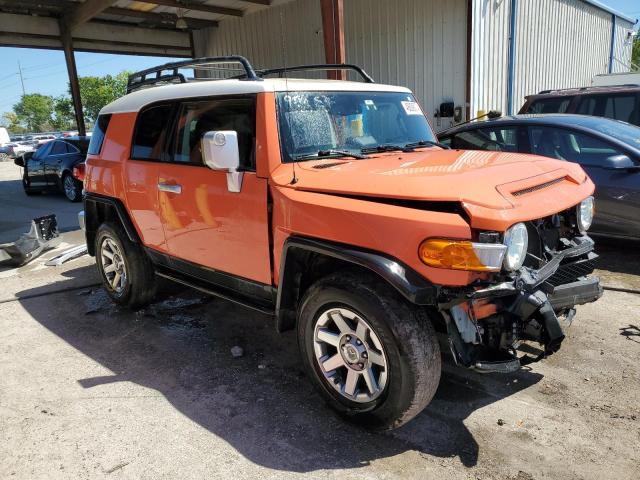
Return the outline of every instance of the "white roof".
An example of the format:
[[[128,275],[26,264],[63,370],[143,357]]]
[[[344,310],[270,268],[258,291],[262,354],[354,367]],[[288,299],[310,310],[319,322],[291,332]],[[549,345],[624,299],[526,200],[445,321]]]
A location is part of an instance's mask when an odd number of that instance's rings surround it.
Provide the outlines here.
[[[328,80],[284,79],[277,78],[258,81],[232,79],[226,80],[197,81],[183,84],[174,84],[145,88],[126,95],[105,106],[99,113],[103,114],[133,112],[137,112],[144,106],[158,101],[222,95],[236,95],[266,92],[299,91],[353,91],[376,92],[397,92],[412,93],[408,88],[374,83]]]

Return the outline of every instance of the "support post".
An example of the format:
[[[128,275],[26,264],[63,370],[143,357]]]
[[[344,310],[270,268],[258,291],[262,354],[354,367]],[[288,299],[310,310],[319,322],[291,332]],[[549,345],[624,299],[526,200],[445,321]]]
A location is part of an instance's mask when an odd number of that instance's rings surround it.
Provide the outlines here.
[[[75,116],[79,136],[86,136],[86,130],[83,112],[77,71],[73,47],[71,32],[64,21],[60,20],[59,24],[60,30],[60,36],[65,58],[74,108]]]
[[[344,23],[343,0],[320,0],[321,6],[322,22],[325,56],[326,63],[333,64],[345,63]],[[346,80],[346,71],[342,70],[327,71],[327,79]]]
[[[515,74],[516,48],[516,30],[517,8],[517,0],[511,0],[510,9],[509,29],[510,35],[509,40],[507,82],[507,115],[513,115],[514,113],[513,109]]]
[[[608,67],[608,72],[609,74],[613,73],[613,67],[615,55],[615,43],[616,29],[617,27],[616,22],[617,18],[615,14],[612,14],[611,18],[612,22],[611,38],[610,51]]]

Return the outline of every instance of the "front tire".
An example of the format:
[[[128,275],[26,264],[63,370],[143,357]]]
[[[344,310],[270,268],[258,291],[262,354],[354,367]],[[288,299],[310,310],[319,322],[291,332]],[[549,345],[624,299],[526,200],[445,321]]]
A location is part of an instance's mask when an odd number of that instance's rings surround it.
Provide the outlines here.
[[[140,245],[129,240],[121,226],[111,223],[103,223],[98,229],[95,240],[96,263],[101,276],[104,288],[115,303],[134,309],[140,308],[150,303],[155,296],[157,283],[152,263]]]
[[[307,374],[330,406],[349,420],[374,430],[389,430],[405,424],[426,407],[435,393],[440,380],[441,362],[439,345],[432,325],[424,310],[410,304],[387,284],[377,277],[349,272],[343,272],[323,278],[309,288],[301,301],[298,316],[298,340]]]

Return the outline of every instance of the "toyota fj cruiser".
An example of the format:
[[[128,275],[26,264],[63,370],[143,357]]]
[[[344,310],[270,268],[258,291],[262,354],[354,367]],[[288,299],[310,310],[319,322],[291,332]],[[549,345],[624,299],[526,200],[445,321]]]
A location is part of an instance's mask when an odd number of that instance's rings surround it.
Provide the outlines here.
[[[116,303],[138,309],[153,299],[157,277],[164,277],[274,316],[277,330],[296,329],[305,370],[324,398],[344,416],[375,429],[395,428],[411,419],[429,403],[438,386],[441,368],[440,341],[459,365],[483,371],[507,372],[557,351],[578,305],[596,300],[603,293],[598,279],[588,276],[594,269],[593,241],[586,234],[592,219],[594,186],[579,165],[531,155],[496,152],[450,150],[440,146],[410,89],[374,83],[363,70],[351,65],[327,65],[256,71],[242,56],[199,59],[165,65],[131,75],[128,94],[103,108],[97,121],[86,162],[84,212],[82,216],[89,253],[94,256],[106,290]],[[181,71],[186,68],[207,68],[238,61],[244,73],[229,79],[187,79]],[[364,82],[286,78],[301,69],[350,69],[360,74]],[[535,355],[521,353],[523,341],[541,346]]]

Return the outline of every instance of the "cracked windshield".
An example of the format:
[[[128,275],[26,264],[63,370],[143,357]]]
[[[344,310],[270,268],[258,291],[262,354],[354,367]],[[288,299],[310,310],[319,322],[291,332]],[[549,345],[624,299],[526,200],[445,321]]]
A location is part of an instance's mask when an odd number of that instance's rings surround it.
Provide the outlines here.
[[[279,124],[284,160],[291,161],[337,156],[349,156],[366,158],[361,154],[395,149],[404,150],[410,145],[423,142],[427,145],[437,141],[426,119],[414,97],[410,93],[394,92],[285,92],[277,95]]]

